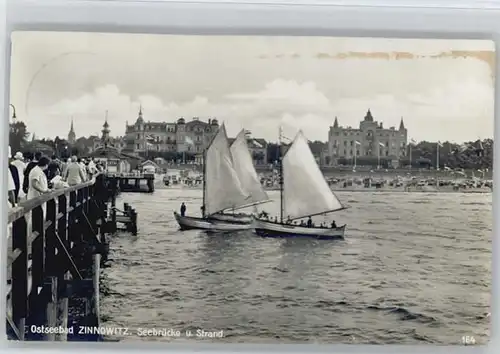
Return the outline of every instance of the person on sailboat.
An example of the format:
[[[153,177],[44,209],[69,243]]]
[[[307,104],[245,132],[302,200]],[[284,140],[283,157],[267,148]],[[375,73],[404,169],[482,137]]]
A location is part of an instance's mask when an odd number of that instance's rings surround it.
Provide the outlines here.
[[[338,228],[337,227],[335,220],[333,220],[331,224],[331,228],[334,229]]]
[[[180,209],[180,213],[182,217],[184,217],[186,212],[187,207],[186,206],[184,202],[182,202]]]
[[[203,204],[200,208],[200,210],[203,216],[205,215],[205,207]]]
[[[307,221],[307,227],[312,227],[313,225],[312,219],[310,215]]]

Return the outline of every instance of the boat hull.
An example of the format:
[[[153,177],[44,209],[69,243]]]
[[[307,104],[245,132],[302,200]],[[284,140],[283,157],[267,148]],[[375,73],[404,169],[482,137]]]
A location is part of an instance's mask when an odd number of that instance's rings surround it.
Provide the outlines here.
[[[222,213],[220,214],[216,214],[212,215],[208,218],[209,220],[222,221],[233,223],[252,224],[255,218],[251,215],[245,214],[233,214],[235,215]]]
[[[297,225],[283,224],[262,220],[255,220],[255,233],[260,236],[265,237],[283,238],[298,237],[304,237],[327,240],[344,239],[346,225],[341,226],[334,229],[330,228],[306,227]]]
[[[240,231],[253,229],[253,223],[249,223],[245,224],[241,223],[233,223],[222,221],[196,217],[182,216],[176,212],[174,212],[175,218],[179,225],[182,230],[196,230],[194,229],[221,232]]]

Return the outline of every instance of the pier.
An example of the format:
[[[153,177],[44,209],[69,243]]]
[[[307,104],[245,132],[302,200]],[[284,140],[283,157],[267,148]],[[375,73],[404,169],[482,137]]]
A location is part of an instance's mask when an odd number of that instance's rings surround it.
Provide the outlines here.
[[[120,191],[125,192],[148,193],[153,193],[155,189],[154,183],[155,175],[153,174],[141,174],[125,173],[120,174],[112,175],[107,176],[109,179],[116,180]]]
[[[7,243],[8,252],[7,263],[7,334],[10,340],[97,341],[101,339],[100,333],[88,329],[99,327],[99,308],[100,272],[101,264],[106,260],[109,248],[107,236],[117,230],[117,223],[124,223],[128,232],[137,233],[137,213],[128,204],[122,216],[114,204],[118,191],[117,180],[101,174],[87,182],[76,186],[54,191],[22,203],[9,211]]]

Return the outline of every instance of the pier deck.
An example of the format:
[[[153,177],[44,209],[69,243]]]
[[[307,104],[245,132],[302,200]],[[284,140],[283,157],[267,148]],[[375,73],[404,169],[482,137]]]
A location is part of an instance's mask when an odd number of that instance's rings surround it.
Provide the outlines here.
[[[9,227],[7,241],[8,250],[7,265],[7,334],[9,339],[19,340],[92,341],[100,340],[99,334],[79,334],[81,327],[99,327],[99,279],[101,262],[105,260],[108,250],[106,234],[116,230],[116,210],[108,213],[108,203],[114,204],[116,193],[116,183],[103,175],[98,175],[93,180],[80,185],[55,191],[23,203],[9,211],[8,218]]]

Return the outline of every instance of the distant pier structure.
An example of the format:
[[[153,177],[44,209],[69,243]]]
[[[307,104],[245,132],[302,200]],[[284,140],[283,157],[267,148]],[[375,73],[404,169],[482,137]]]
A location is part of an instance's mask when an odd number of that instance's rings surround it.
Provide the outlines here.
[[[124,230],[137,235],[137,212],[129,205],[124,205],[124,211],[119,211],[116,207],[116,196],[118,192],[116,181],[101,173],[90,181],[76,186],[58,190],[24,202],[8,212],[7,255],[7,300],[6,313],[8,338],[12,340],[95,341],[102,339],[99,332],[100,274],[101,264],[106,260],[109,247],[107,235],[118,230],[117,223],[125,224]],[[81,328],[86,328],[83,334]]]

